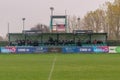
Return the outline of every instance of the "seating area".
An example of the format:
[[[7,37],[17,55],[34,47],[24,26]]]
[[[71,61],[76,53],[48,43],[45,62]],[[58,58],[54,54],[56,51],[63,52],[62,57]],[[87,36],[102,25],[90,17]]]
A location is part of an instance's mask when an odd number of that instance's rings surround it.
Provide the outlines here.
[[[12,46],[50,46],[48,47],[55,46],[74,46],[87,47],[100,46],[107,46],[107,43],[103,42],[105,43],[101,42],[103,43],[88,43],[79,41],[79,40],[75,42],[71,40],[67,40],[63,41],[65,40],[59,41],[55,40],[57,41],[52,41],[48,40],[47,42],[43,42],[39,41],[41,42],[37,41],[35,41],[25,40],[27,41],[23,40],[16,40],[18,41],[10,42],[9,45]]]

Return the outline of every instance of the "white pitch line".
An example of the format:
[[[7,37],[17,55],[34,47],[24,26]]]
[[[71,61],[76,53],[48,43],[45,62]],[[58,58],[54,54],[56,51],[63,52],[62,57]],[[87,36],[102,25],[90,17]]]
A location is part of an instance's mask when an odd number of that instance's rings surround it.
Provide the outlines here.
[[[56,60],[56,56],[53,61],[51,70],[49,75],[48,80],[51,80],[51,78],[54,68]]]

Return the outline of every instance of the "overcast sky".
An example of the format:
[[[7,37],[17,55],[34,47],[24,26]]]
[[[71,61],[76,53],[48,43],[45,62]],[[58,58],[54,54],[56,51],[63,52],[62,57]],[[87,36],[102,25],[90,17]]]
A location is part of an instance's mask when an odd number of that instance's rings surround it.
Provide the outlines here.
[[[71,15],[75,15],[79,17],[83,17],[88,11],[94,10],[100,7],[104,3],[107,1],[114,1],[112,0],[0,0],[0,36],[5,36],[8,31],[7,29],[8,27],[8,22],[10,27],[10,32],[22,32],[22,18],[26,17],[25,24],[25,29],[27,30],[39,23],[43,23],[44,24],[49,25],[50,15],[50,8],[51,6],[54,7],[54,14],[65,14],[65,9],[67,13],[67,14],[73,16]]]

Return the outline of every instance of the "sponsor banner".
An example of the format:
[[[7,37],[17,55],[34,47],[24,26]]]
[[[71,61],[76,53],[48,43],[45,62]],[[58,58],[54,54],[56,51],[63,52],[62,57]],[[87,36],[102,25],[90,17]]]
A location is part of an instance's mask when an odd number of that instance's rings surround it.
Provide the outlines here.
[[[17,47],[16,49],[16,53],[31,53],[35,52],[35,47]]]
[[[63,24],[59,24],[61,25],[57,25],[57,31],[65,31],[65,25]]]
[[[62,52],[62,48],[58,48],[52,47],[53,48],[48,48],[48,52],[58,52],[58,53]]]
[[[113,46],[109,46],[109,53],[117,53],[116,48],[118,47]]]
[[[117,46],[115,49],[116,52],[119,53],[120,53],[120,46]]]
[[[97,47],[93,47],[93,51],[97,53],[101,52],[99,53],[105,53],[109,52],[109,47],[107,46],[99,46]]]
[[[35,53],[43,53],[48,51],[48,49],[44,47],[35,47]]]
[[[78,52],[76,47],[64,47],[63,49],[62,47],[62,52],[65,53],[77,53]]]
[[[92,53],[93,52],[93,48],[91,47],[78,47],[77,50],[78,52],[87,53]]]
[[[1,53],[16,53],[16,47],[8,46],[4,47],[1,47]]]

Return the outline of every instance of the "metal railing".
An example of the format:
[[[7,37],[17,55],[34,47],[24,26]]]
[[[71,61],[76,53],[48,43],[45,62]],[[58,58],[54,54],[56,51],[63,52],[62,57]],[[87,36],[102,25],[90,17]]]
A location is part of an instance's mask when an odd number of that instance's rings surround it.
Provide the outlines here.
[[[111,46],[120,46],[120,40],[107,40],[106,45]],[[0,48],[1,46],[5,46],[9,45],[9,42],[8,41],[0,41]]]

